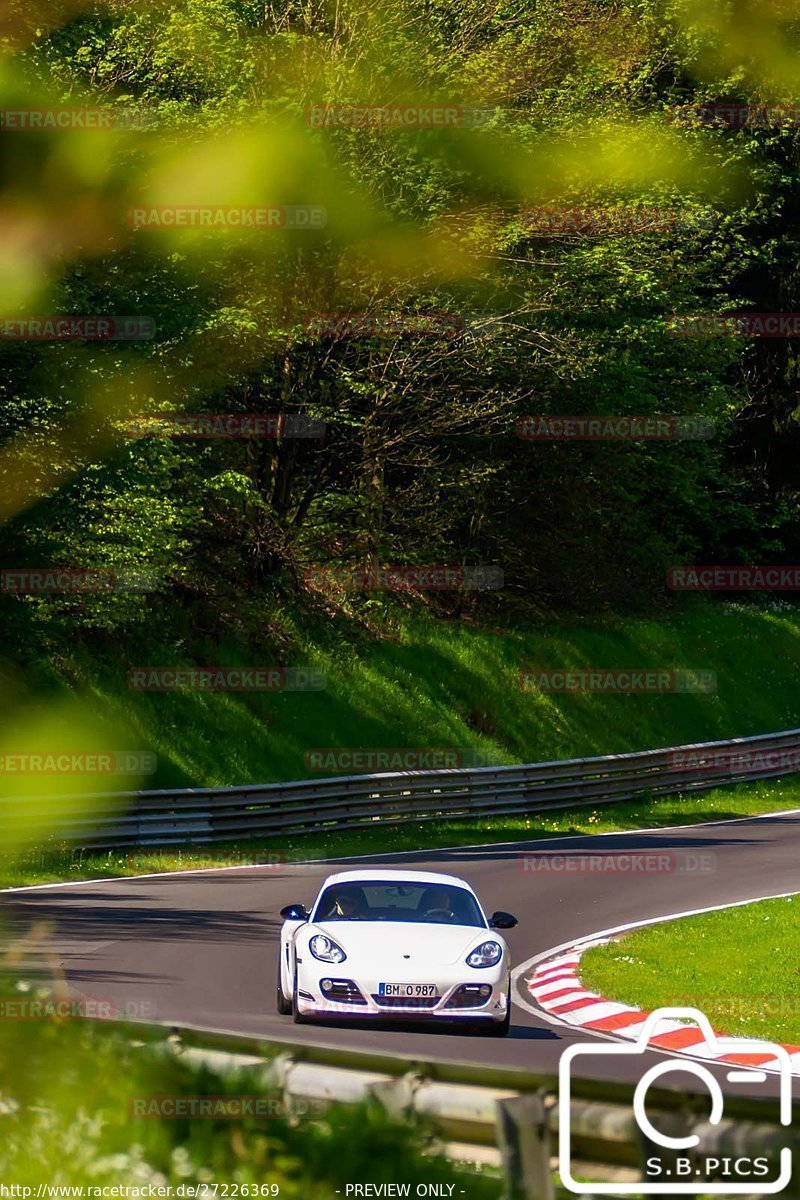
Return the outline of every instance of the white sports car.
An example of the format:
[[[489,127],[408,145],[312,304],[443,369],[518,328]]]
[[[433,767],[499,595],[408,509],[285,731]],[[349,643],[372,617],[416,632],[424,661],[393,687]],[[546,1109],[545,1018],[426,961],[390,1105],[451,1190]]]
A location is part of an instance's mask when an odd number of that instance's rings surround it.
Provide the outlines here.
[[[327,877],[310,911],[300,903],[283,907],[277,991],[277,1010],[299,1023],[311,1018],[391,1018],[457,1021],[495,1036],[505,1036],[510,1026],[510,962],[507,944],[495,931],[514,927],[518,920],[506,912],[496,912],[488,920],[473,890],[465,881],[445,874],[372,868],[342,872]]]

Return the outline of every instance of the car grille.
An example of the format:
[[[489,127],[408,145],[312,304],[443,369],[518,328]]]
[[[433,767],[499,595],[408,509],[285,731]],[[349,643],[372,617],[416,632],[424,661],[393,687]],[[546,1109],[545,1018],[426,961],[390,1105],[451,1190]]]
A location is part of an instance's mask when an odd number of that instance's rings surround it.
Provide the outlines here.
[[[372,993],[372,998],[379,1006],[392,1009],[422,1009],[435,1007],[440,1002],[440,997],[390,997]]]

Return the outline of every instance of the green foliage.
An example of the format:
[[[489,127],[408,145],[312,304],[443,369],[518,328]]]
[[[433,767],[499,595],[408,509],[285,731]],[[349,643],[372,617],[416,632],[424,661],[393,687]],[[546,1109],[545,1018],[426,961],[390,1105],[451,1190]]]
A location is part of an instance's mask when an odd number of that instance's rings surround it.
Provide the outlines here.
[[[245,1190],[257,1184],[263,1196],[273,1184],[281,1197],[327,1200],[355,1179],[364,1182],[448,1183],[480,1198],[496,1195],[498,1183],[490,1178],[465,1177],[436,1151],[429,1131],[417,1125],[391,1122],[377,1106],[332,1107],[324,1115],[298,1103],[295,1116],[276,1091],[263,1088],[260,1071],[215,1068],[176,1058],[161,1040],[137,1045],[133,1029],[126,1033],[75,1020],[29,1017],[25,1020],[4,1019],[0,1031],[0,1076],[3,1080],[3,1140],[0,1149],[0,1168],[6,1177],[25,1184],[147,1187],[212,1184]],[[177,1118],[136,1115],[164,1098],[244,1100],[261,1105],[267,1116]],[[45,1005],[64,1001],[44,987],[13,986],[5,978],[0,985],[0,999],[9,1012],[41,1012]]]
[[[503,562],[515,610],[638,609],[664,603],[663,572],[675,560],[791,558],[795,544],[793,360],[784,343],[745,347],[738,339],[682,339],[665,333],[667,315],[752,305],[770,277],[769,306],[786,309],[793,296],[786,211],[796,186],[794,131],[722,131],[663,120],[669,107],[723,94],[732,84],[707,72],[731,33],[718,13],[711,22],[684,7],[579,4],[569,0],[485,8],[469,0],[390,6],[257,5],[236,0],[183,0],[178,4],[86,6],[34,33],[5,64],[0,90],[13,99],[27,86],[42,104],[93,101],[142,121],[142,129],[41,134],[32,159],[11,155],[8,191],[35,194],[55,169],[81,223],[53,199],[42,220],[62,232],[60,256],[9,275],[4,299],[74,312],[128,312],[153,317],[153,341],[99,345],[15,345],[2,381],[8,494],[4,558],[150,570],[190,613],[231,583],[245,599],[280,594],[280,576],[316,562]],[[320,234],[124,230],[127,204],[190,203],[321,203],[329,218]],[[718,423],[709,442],[546,445],[518,441],[514,422],[528,414],[700,414]],[[302,412],[327,422],[325,441],[129,441],[119,429],[127,414],[177,412]],[[393,103],[473,105],[488,111],[476,129],[315,128],[311,106]],[[309,317],[322,312],[459,313],[468,323],[463,337],[318,337],[308,332]],[[628,213],[650,206],[676,218],[664,228],[534,232],[523,217],[528,205]],[[45,626],[65,616],[81,629],[121,634],[146,618],[139,596],[112,597],[95,604],[26,600]]]
[[[503,761],[628,749],[796,725],[797,625],[784,606],[673,606],[664,571],[677,562],[798,562],[798,367],[794,340],[672,337],[665,327],[671,313],[800,310],[800,137],[794,124],[736,131],[673,116],[676,107],[720,101],[792,104],[797,96],[797,20],[764,0],[614,0],[380,0],[9,0],[0,27],[0,109],[102,108],[114,118],[103,128],[3,132],[0,311],[13,321],[48,313],[143,318],[156,332],[133,341],[4,341],[0,393],[0,567],[106,570],[123,585],[93,594],[0,595],[4,658],[4,750],[152,748],[159,757],[154,783],[232,783],[303,775],[305,750],[322,745],[450,745]],[[421,1135],[363,1113],[335,1115],[310,1131],[287,1120],[262,1129],[152,1123],[132,1134],[125,1107],[133,1090],[234,1087],[175,1062],[159,1063],[99,1032],[0,1025],[4,1141],[0,1173],[29,1181],[280,1180],[283,1196],[332,1197],[340,1179],[450,1178]],[[328,672],[328,691],[277,695],[136,694],[126,685],[129,666],[159,664],[310,664]],[[524,696],[515,681],[524,659],[543,666],[681,666],[718,672],[713,696]],[[498,593],[355,594],[308,585],[308,565],[500,564],[507,586]],[[71,792],[139,785],[139,777],[42,778],[2,776],[6,857],[54,853]],[[717,428],[706,442],[534,443],[514,436],[524,415],[702,416]],[[325,438],[182,438],[132,432],[141,417],[215,413],[300,415],[326,423]],[[319,229],[137,227],[131,213],[194,206],[314,206],[327,218]],[[458,122],[422,128],[326,127],[324,105],[455,109]],[[328,312],[380,318],[447,313],[450,331],[434,336],[383,329],[342,339],[314,331],[313,319]],[[614,226],[535,227],[529,209],[616,213]],[[650,229],[637,218],[646,209],[666,215]]]

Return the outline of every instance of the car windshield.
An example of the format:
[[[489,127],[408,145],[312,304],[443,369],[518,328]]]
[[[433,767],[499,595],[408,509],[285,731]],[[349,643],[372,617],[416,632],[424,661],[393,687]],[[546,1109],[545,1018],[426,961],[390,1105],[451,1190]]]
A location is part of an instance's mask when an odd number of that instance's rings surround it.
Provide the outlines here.
[[[324,890],[317,903],[313,919],[317,921],[386,921],[408,923],[436,923],[486,928],[486,923],[474,896],[463,887],[447,884],[430,884],[411,881],[359,881],[332,885]]]

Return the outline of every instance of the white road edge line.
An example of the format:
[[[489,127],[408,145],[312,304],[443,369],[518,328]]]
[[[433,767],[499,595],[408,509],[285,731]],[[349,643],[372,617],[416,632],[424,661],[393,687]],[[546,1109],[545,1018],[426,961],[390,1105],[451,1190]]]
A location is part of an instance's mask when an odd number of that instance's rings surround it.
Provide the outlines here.
[[[800,895],[800,890],[767,895],[629,922],[575,938],[532,956],[514,969],[511,975],[511,1001],[538,1018],[574,1034],[591,1033],[591,1037],[606,1041],[620,1041],[619,1036],[601,1031],[585,1031],[529,1003],[521,994],[521,976],[537,963],[595,940],[602,940],[622,932],[692,916],[753,904],[772,899],[786,899]],[[799,808],[714,821],[693,822],[677,825],[610,831],[594,834],[563,835],[555,838],[535,839],[528,842],[479,843],[470,845],[432,848],[430,854],[448,851],[535,845],[644,833],[653,833],[766,820],[783,816],[800,814]],[[231,866],[156,872],[138,875],[88,879],[0,889],[0,895],[110,883],[188,875],[218,874],[222,872],[258,869],[261,864],[239,864]],[[345,856],[332,860],[309,860],[301,865],[309,866],[330,861],[358,861],[383,857],[395,857],[403,851],[393,851],[371,855]],[[673,1058],[693,1057],[689,1054],[654,1047],[652,1052]],[[407,852],[411,854],[427,854],[428,850]]]
[[[512,970],[512,1002],[540,1019],[564,1029],[612,1041],[624,1040],[613,1034],[600,1031],[585,1030],[562,1019],[529,1002],[522,993],[523,976],[536,964],[560,953],[582,947],[588,948],[585,944],[631,930],[722,910],[745,906],[773,899],[788,899],[800,895],[800,891],[795,890],[699,908],[626,923],[598,932],[575,938],[529,958]],[[655,1046],[654,1051],[660,1053],[669,1053],[677,1057],[692,1057],[681,1053],[663,1051]]]
[[[332,862],[354,862],[406,855],[432,855],[449,852],[518,847],[521,853],[533,846],[607,837],[623,837],[637,834],[664,833],[679,830],[773,819],[779,817],[800,814],[800,807],[734,818],[687,823],[679,825],[612,830],[594,833],[562,835],[516,842],[482,843],[431,848],[426,850],[392,851],[309,860],[286,866],[310,866]],[[2,888],[0,895],[61,888],[189,875],[214,874],[231,871],[256,870],[267,864],[251,863],[223,866],[152,872],[134,875],[105,877]],[[529,960],[529,966],[538,960]]]

